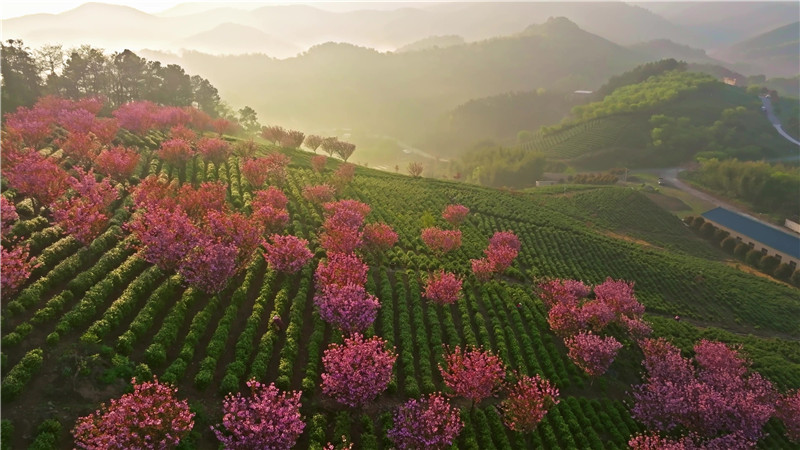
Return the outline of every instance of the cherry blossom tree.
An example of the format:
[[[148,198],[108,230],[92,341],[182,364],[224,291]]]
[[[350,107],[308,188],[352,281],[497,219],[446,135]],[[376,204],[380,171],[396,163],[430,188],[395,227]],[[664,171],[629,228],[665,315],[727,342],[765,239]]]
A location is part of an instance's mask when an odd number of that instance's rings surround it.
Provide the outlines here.
[[[314,298],[314,303],[318,307],[321,318],[341,330],[346,334],[365,331],[375,320],[380,304],[379,300],[374,296],[367,293],[364,286],[353,284],[341,285],[326,285]]]
[[[324,155],[316,155],[311,157],[310,161],[312,169],[315,173],[319,174],[323,173],[327,163],[327,157]]]
[[[154,264],[166,272],[172,271],[194,246],[200,232],[183,210],[179,209],[168,209],[158,206],[152,206],[134,213],[133,219],[126,226],[138,240],[139,255],[146,261]]]
[[[480,259],[470,259],[471,267],[473,273],[478,280],[483,282],[487,281],[493,277],[494,273],[494,265],[486,258],[482,258]]]
[[[245,160],[241,167],[241,175],[253,189],[259,189],[264,185],[267,179],[267,170],[268,172],[267,161],[265,158],[258,158],[256,159],[249,159]]]
[[[2,246],[2,254],[0,260],[0,286],[5,296],[15,293],[30,276],[32,270],[38,266],[36,259],[29,256],[29,244],[20,244],[9,250]]]
[[[169,134],[169,139],[180,139],[190,143],[195,142],[197,138],[197,133],[183,125],[178,125],[171,128]]]
[[[42,156],[39,152],[30,149],[18,155],[12,165],[4,167],[4,174],[10,186],[19,193],[32,198],[36,201],[34,213],[38,213],[39,206],[48,206],[63,194],[68,186],[68,175],[53,159]]]
[[[209,211],[217,211],[224,212],[227,208],[226,200],[227,190],[227,185],[220,181],[214,181],[212,182],[203,182],[196,188],[189,184],[183,184],[178,191],[176,198],[179,205],[192,219],[199,221],[206,217]]]
[[[176,446],[191,430],[194,424],[194,413],[190,412],[187,401],[176,399],[177,389],[159,382],[157,378],[150,382],[139,383],[133,378],[133,392],[124,395],[118,399],[112,399],[110,405],[103,404],[97,411],[87,416],[79,418],[72,432],[76,447],[88,449],[170,448]]]
[[[287,132],[283,127],[279,126],[263,126],[261,132],[261,137],[270,142],[274,144],[280,143],[285,137]]]
[[[335,145],[334,151],[345,163],[354,152],[356,148],[354,144],[342,141],[338,141],[336,147]]]
[[[287,130],[286,134],[281,138],[280,143],[281,147],[294,148],[299,148],[302,144],[306,135],[303,132],[295,130]]]
[[[357,333],[352,336],[344,339],[344,344],[330,344],[323,354],[323,360],[324,371],[321,385],[323,393],[332,397],[340,403],[353,407],[360,407],[373,400],[385,390],[392,378],[393,366],[397,356],[393,349],[387,350],[385,341],[377,336],[367,339]]]
[[[394,425],[386,434],[398,449],[442,449],[449,448],[463,428],[459,410],[451,405],[440,393],[433,393],[422,399],[411,399],[397,409],[394,416]]]
[[[157,154],[163,160],[175,167],[184,168],[187,162],[194,156],[195,152],[191,145],[188,141],[181,139],[170,139],[162,142]]]
[[[564,340],[568,350],[568,356],[573,362],[591,377],[597,377],[605,373],[615,357],[622,344],[612,336],[603,337],[590,333],[582,332],[574,336]]]
[[[14,222],[18,220],[18,215],[16,211],[15,205],[4,196],[0,196],[0,223],[2,224],[0,232],[2,235],[2,239],[5,240],[10,232]]]
[[[69,177],[68,182],[73,192],[72,196],[60,200],[54,204],[52,209],[53,217],[60,228],[86,246],[105,229],[110,219],[107,214],[109,208],[113,201],[118,198],[118,192],[110,183],[108,178],[104,178],[101,182],[97,182],[93,171],[86,172],[77,167],[77,177]]]
[[[349,284],[363,286],[366,284],[367,278],[368,267],[357,255],[350,253],[330,253],[326,261],[320,261],[315,272],[315,282],[318,290],[322,292],[325,288],[336,287],[342,287]]]
[[[309,135],[305,137],[304,143],[306,147],[307,147],[316,153],[317,149],[319,148],[323,141],[323,137],[316,135]],[[312,167],[313,165],[313,157],[312,159]]]
[[[289,220],[289,215],[286,206],[288,201],[284,193],[280,190],[274,187],[270,187],[265,190],[256,191],[253,199],[251,203],[252,213],[252,217],[262,228],[267,233],[274,233],[279,231],[285,227]]]
[[[156,123],[154,116],[159,106],[149,101],[135,101],[120,106],[111,113],[119,121],[119,126],[137,134],[142,135],[146,133],[151,129],[155,127]]]
[[[100,151],[102,144],[95,138],[94,134],[86,132],[79,133],[77,132],[71,132],[67,137],[57,141],[57,145],[62,149],[64,154],[71,159],[74,163],[85,166],[90,164]]]
[[[444,254],[454,250],[460,247],[462,234],[460,230],[444,230],[433,227],[422,229],[421,233],[421,237],[424,243],[434,252],[438,254]]]
[[[439,364],[439,369],[445,384],[458,396],[464,397],[472,401],[472,406],[486,398],[494,395],[502,384],[505,377],[505,370],[504,365],[500,358],[488,351],[476,347],[462,349],[457,345],[452,352],[446,347],[444,358],[446,369]]]
[[[294,273],[300,270],[313,256],[307,246],[309,241],[290,235],[285,236],[274,234],[270,238],[272,242],[264,242],[265,249],[264,256],[270,267],[274,270],[289,273]]]
[[[250,397],[243,397],[240,392],[235,395],[228,394],[223,401],[223,420],[221,426],[211,427],[219,441],[228,449],[237,449],[246,450],[258,448],[263,449],[292,448],[305,427],[300,411],[301,405],[299,391],[281,392],[272,383],[268,386],[260,383],[253,378],[246,383],[251,392]]]
[[[339,165],[339,166],[334,173],[332,178],[332,182],[337,189],[340,190],[344,189],[354,178],[355,172],[355,165],[348,163],[344,163]]]
[[[195,241],[190,249],[181,259],[178,266],[178,272],[189,285],[209,294],[217,294],[225,288],[229,279],[236,273],[238,248],[232,243],[223,243],[201,234]]]
[[[501,402],[500,407],[505,425],[510,429],[519,432],[526,433],[534,430],[551,408],[559,403],[559,390],[547,380],[537,375],[533,377],[522,375],[514,385],[510,388],[506,398]]]
[[[231,148],[228,142],[219,138],[203,138],[198,141],[197,144],[198,153],[202,156],[204,160],[214,163],[215,166],[227,161],[227,160],[231,153]]]
[[[319,205],[329,202],[334,198],[336,192],[334,187],[326,183],[319,185],[308,185],[303,187],[302,192],[303,197],[310,202]]]
[[[633,396],[635,402],[631,412],[633,417],[645,424],[654,432],[673,433],[677,431],[687,435],[696,448],[748,448],[753,446],[763,434],[763,427],[774,413],[778,396],[771,384],[757,373],[748,371],[748,363],[737,351],[721,343],[702,340],[694,347],[696,367],[689,359],[682,356],[679,349],[662,339],[657,340],[645,339],[641,345],[645,357],[644,364],[646,371],[645,383],[634,387]]]
[[[363,245],[366,250],[376,252],[386,251],[396,244],[398,240],[398,235],[390,225],[380,222],[365,225],[363,232]]]
[[[452,227],[457,228],[465,219],[469,212],[469,208],[463,205],[457,204],[451,204],[446,207],[443,212],[442,216]]]
[[[237,124],[226,119],[222,118],[216,118],[211,121],[210,125],[213,130],[220,136],[224,134],[229,134],[234,133],[237,128]]]
[[[212,237],[217,241],[223,244],[233,246],[237,251],[235,259],[235,269],[237,273],[248,265],[256,249],[262,244],[262,227],[255,218],[246,216],[240,213],[226,213],[212,210],[207,213],[205,224]]]
[[[251,139],[247,140],[240,140],[235,144],[233,149],[233,153],[243,159],[249,159],[254,158],[258,150],[258,145]]]
[[[102,150],[99,155],[95,158],[94,163],[95,167],[99,173],[106,175],[119,182],[123,182],[129,179],[133,174],[137,166],[140,159],[140,154],[133,148],[129,148],[118,146],[108,149]]]
[[[424,297],[441,305],[445,305],[455,303],[459,298],[462,285],[462,280],[452,273],[441,270],[434,273],[428,277],[423,295]]]
[[[786,433],[790,440],[794,442],[800,442],[800,389],[797,389],[792,392],[790,392],[780,398],[777,404],[776,412],[775,416],[783,422],[786,429]]]

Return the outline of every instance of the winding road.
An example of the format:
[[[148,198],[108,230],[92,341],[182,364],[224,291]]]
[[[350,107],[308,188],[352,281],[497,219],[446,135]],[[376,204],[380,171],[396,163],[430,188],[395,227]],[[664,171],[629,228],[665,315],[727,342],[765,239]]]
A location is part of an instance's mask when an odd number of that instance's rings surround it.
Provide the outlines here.
[[[779,134],[781,134],[783,137],[796,145],[800,146],[800,142],[784,131],[780,122],[778,118],[774,115],[773,110],[771,103],[771,99],[766,96],[760,96],[763,105],[766,110],[766,114],[768,118]]]

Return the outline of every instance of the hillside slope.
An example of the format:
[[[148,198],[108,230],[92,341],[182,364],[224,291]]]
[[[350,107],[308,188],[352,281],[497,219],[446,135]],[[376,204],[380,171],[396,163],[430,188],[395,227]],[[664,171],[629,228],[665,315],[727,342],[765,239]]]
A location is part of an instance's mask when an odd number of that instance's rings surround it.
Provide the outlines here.
[[[713,55],[719,59],[733,63],[739,63],[744,67],[748,67],[751,74],[765,74],[769,77],[791,77],[796,76],[800,67],[800,22],[794,22],[750,38],[713,53]]]
[[[261,154],[280,151],[292,160],[282,189],[289,199],[287,232],[309,240],[314,259],[302,271],[289,275],[274,272],[259,255],[219,295],[211,296],[184,286],[178,278],[136,258],[123,225],[130,219],[129,200],[118,203],[111,226],[87,248],[61,235],[44,217],[22,217],[43,265],[16,296],[3,298],[3,374],[7,377],[29,352],[42,351],[42,369],[33,370],[20,398],[3,402],[3,417],[17,426],[12,442],[18,447],[29,446],[34,426],[46,418],[57,417],[68,430],[79,416],[95,411],[98,403],[121,394],[130,375],[172,381],[197,413],[195,429],[185,446],[212,449],[215,441],[209,427],[221,419],[220,401],[228,390],[244,389],[244,381],[252,375],[286,389],[304,389],[302,413],[308,424],[297,447],[320,446],[343,435],[362,448],[389,448],[385,433],[392,424],[392,409],[407,399],[444,388],[438,369],[442,345],[481,345],[497,353],[512,369],[549,378],[561,389],[561,401],[532,434],[508,432],[493,405],[471,409],[457,400],[467,426],[455,443],[461,448],[623,448],[631,435],[644,429],[632,419],[624,402],[642,370],[635,350],[625,350],[608,374],[593,382],[571,363],[560,340],[549,329],[543,304],[531,291],[530,281],[559,276],[598,284],[609,277],[634,281],[637,295],[659,335],[673,339],[685,349],[700,336],[741,344],[758,369],[782,389],[800,387],[800,302],[797,289],[743,273],[690,248],[695,239],[673,217],[657,210],[640,194],[613,188],[574,194],[524,194],[498,191],[451,182],[417,179],[357,167],[354,180],[338,192],[338,198],[358,199],[372,207],[366,222],[386,221],[399,233],[399,242],[382,257],[364,256],[370,266],[366,289],[378,297],[382,306],[370,332],[387,340],[398,352],[394,381],[379,400],[357,411],[337,406],[320,392],[321,350],[341,338],[314,311],[314,268],[325,252],[318,243],[323,210],[302,196],[303,186],[332,180],[332,166],[320,174],[310,170],[310,153],[287,149],[261,148]],[[157,175],[177,185],[218,180],[226,184],[229,203],[246,206],[254,194],[242,175],[242,161],[234,155],[216,166],[194,157],[183,171],[160,160],[154,150],[166,135],[151,131],[145,140],[122,132],[122,144],[138,147],[142,157],[136,176]],[[493,232],[512,229],[522,240],[520,254],[505,276],[483,284],[470,275],[470,258],[479,258]],[[432,253],[419,238],[424,221],[444,225],[439,213],[450,203],[461,203],[471,210],[462,226],[463,246],[443,256]],[[465,277],[463,299],[450,306],[437,306],[421,298],[421,287],[429,273],[442,267]],[[764,446],[790,448],[777,422],[770,422]],[[286,330],[275,331],[268,318],[281,315]],[[65,430],[58,441],[63,449],[72,446]],[[638,241],[613,236],[613,230],[632,234]],[[63,158],[57,148],[43,151]]]

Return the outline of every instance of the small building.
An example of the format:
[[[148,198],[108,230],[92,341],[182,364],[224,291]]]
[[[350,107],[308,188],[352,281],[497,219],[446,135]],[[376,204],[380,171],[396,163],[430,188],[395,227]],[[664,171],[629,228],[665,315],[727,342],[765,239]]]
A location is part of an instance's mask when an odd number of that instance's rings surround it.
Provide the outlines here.
[[[766,254],[770,254],[777,257],[784,263],[788,263],[794,267],[800,264],[800,236],[794,235],[781,230],[781,229],[764,224],[754,219],[723,208],[719,207],[701,214],[704,219],[729,232],[731,236]]]
[[[729,77],[723,77],[723,82],[726,84],[733,86],[737,86],[737,82],[738,82],[737,78]]]
[[[540,181],[536,181],[536,187],[547,186],[555,185],[558,182],[551,180],[538,180]]]

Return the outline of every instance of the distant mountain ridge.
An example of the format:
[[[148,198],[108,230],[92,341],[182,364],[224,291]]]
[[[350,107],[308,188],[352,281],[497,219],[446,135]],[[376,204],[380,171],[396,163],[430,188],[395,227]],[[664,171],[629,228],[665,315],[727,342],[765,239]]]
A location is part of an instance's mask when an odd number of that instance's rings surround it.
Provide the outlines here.
[[[773,77],[791,77],[800,73],[800,20],[772,30],[737,43],[713,54],[718,58],[730,63],[736,63],[749,67],[751,74],[763,73]],[[761,70],[766,68],[770,70]]]

